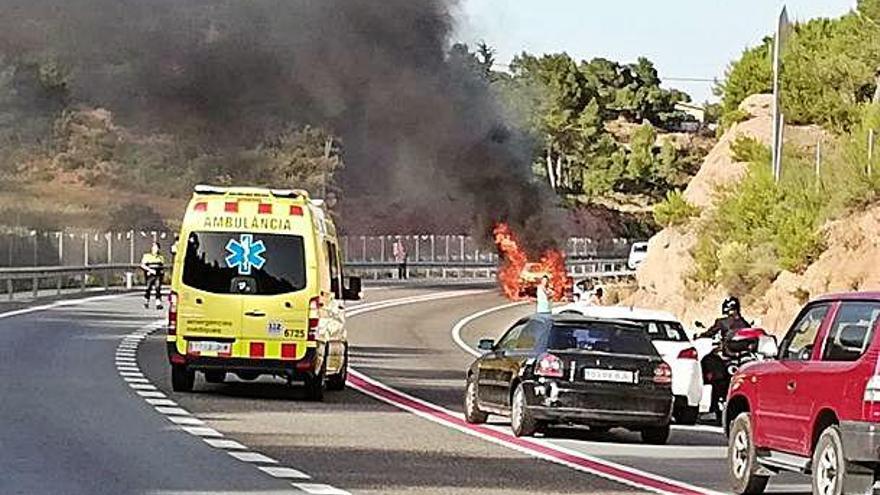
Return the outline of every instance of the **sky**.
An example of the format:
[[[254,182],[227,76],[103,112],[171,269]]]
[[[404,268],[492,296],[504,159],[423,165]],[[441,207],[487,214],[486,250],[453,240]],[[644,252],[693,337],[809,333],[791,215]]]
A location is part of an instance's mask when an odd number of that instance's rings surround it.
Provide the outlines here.
[[[671,0],[460,0],[455,14],[456,26],[454,40],[473,44],[483,41],[495,48],[498,64],[506,64],[517,54],[525,51],[535,54],[566,52],[578,60],[601,57],[622,62],[631,62],[645,55],[656,64],[661,77],[714,79],[723,77],[727,65],[739,56],[746,47],[759,43],[763,37],[772,33],[782,5],[787,5],[790,19],[805,20],[816,17],[836,17],[854,9],[857,0]],[[695,102],[714,101],[711,82],[666,81],[663,85],[687,91]]]

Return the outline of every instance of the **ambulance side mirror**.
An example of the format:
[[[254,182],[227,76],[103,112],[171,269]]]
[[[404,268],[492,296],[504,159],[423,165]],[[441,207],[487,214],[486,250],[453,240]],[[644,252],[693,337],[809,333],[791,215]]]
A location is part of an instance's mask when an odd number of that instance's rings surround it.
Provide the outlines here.
[[[343,290],[343,300],[350,301],[354,301],[361,300],[362,296],[362,281],[360,277],[349,277],[347,286]]]

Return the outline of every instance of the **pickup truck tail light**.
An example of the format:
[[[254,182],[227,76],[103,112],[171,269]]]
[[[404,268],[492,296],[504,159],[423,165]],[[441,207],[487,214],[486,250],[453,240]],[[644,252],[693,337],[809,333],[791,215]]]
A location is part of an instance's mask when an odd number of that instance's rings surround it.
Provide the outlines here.
[[[874,375],[876,376],[871,377],[867,383],[865,389],[863,399],[866,402],[875,402],[880,403],[880,376]]]
[[[564,372],[563,370],[564,364],[558,357],[552,354],[547,353],[540,356],[536,365],[535,372],[537,376],[558,378],[562,377]]]

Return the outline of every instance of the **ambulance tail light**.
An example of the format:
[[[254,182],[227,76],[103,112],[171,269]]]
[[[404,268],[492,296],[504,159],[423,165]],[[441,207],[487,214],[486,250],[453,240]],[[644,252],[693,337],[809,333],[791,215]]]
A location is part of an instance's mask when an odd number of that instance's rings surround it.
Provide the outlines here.
[[[302,207],[297,205],[291,205],[289,211],[289,215],[292,216],[303,216],[304,212]]]
[[[224,211],[228,213],[237,213],[238,211],[238,203],[236,202],[226,202],[225,204]]]
[[[176,335],[177,325],[178,294],[172,291],[169,295],[168,323],[168,335]]]
[[[272,214],[273,209],[271,203],[260,203],[258,206],[258,214]]]
[[[319,297],[310,298],[309,306],[308,323],[308,340],[317,340],[317,334],[320,318],[320,314],[321,302]]]
[[[203,212],[207,211],[207,202],[199,202],[194,205],[193,210],[199,212]]]

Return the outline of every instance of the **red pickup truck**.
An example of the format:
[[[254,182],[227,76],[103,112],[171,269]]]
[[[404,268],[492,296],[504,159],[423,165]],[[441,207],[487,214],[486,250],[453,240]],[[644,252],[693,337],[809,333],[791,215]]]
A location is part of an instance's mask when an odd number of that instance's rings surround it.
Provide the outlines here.
[[[770,477],[782,471],[794,471],[812,475],[813,494],[871,493],[873,484],[880,473],[880,339],[877,329],[880,312],[880,291],[825,295],[807,304],[801,311],[779,345],[776,357],[746,365],[735,374],[731,381],[724,417],[724,427],[729,440],[728,465],[734,492],[740,494],[763,493]]]

